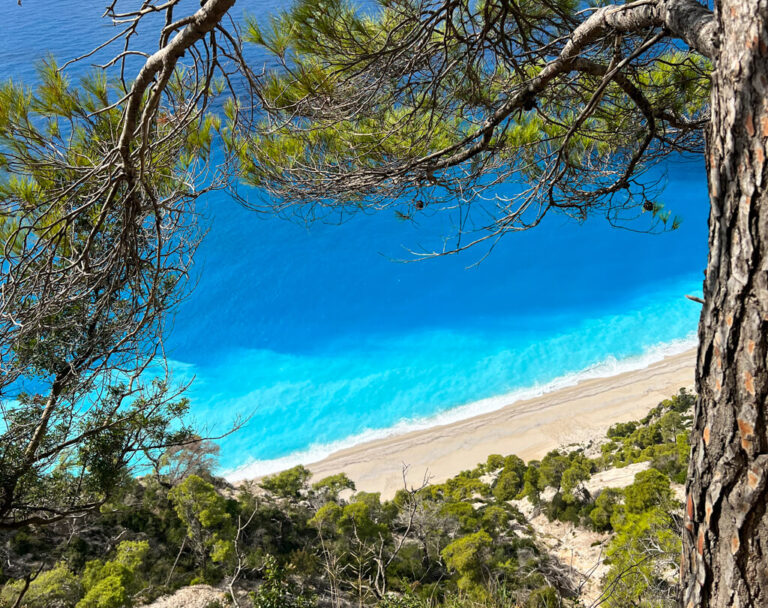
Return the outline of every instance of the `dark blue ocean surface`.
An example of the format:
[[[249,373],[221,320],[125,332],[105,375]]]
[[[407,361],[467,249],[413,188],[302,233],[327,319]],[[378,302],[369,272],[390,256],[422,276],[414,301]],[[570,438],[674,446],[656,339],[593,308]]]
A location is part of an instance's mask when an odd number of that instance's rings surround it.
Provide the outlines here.
[[[692,343],[700,308],[683,295],[699,292],[706,260],[707,192],[702,163],[674,161],[662,168],[667,184],[662,201],[684,220],[679,231],[652,236],[613,228],[599,217],[580,224],[552,214],[534,231],[506,236],[479,265],[484,249],[415,263],[401,263],[411,249],[438,247],[449,226],[445,218],[424,218],[415,223],[401,222],[389,212],[354,218],[343,224],[301,225],[247,211],[221,193],[209,197],[201,206],[210,230],[197,255],[197,288],[179,310],[167,346],[179,379],[196,377],[189,392],[194,418],[215,431],[238,413],[251,416],[248,426],[222,442],[222,467],[228,470],[251,462],[248,474],[262,472],[367,438],[465,416],[501,405],[509,394],[526,395],[585,377],[641,366]],[[63,60],[77,55],[115,31],[100,18],[104,3],[87,1],[24,0],[22,8],[9,0],[0,4],[0,77],[32,81],[34,61],[50,51]],[[247,10],[264,16],[283,2],[239,2],[235,16]]]

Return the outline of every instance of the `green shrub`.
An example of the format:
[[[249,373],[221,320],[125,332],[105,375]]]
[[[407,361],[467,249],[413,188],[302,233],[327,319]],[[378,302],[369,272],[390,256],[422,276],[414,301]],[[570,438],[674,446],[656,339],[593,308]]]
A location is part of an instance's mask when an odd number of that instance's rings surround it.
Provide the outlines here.
[[[490,487],[476,478],[465,472],[466,473],[450,479],[445,482],[434,487],[432,494],[437,496],[441,495],[446,499],[451,499],[456,501],[465,500],[474,497],[475,495],[486,496],[490,495]]]
[[[534,463],[529,463],[529,464],[523,475],[523,486],[516,498],[519,499],[528,498],[533,505],[538,505],[540,500],[539,495],[539,477],[540,475],[538,466]]]
[[[316,492],[326,497],[330,500],[337,500],[341,491],[348,489],[354,491],[356,488],[354,482],[343,472],[338,474],[329,476],[322,479],[312,485],[312,489]],[[291,490],[297,489],[294,486]],[[298,490],[302,489],[299,486]]]
[[[630,435],[635,431],[637,427],[637,423],[633,421],[625,423],[618,423],[610,427],[607,433],[607,437],[612,439],[626,437]]]
[[[611,518],[617,505],[620,501],[623,495],[622,491],[611,488],[607,488],[600,493],[597,497],[594,504],[594,508],[590,511],[589,516],[595,529],[599,531],[606,531],[611,529]]]
[[[498,477],[493,487],[493,496],[498,501],[504,501],[513,500],[520,491],[522,482],[519,476],[515,471],[505,469]]]
[[[542,587],[532,592],[525,603],[525,608],[560,608],[562,605],[559,595],[555,589],[551,587]]]
[[[498,454],[492,454],[488,456],[485,465],[485,470],[490,473],[496,471],[503,468],[505,460],[504,457]]]
[[[444,505],[440,511],[441,515],[455,519],[459,524],[462,531],[467,532],[471,532],[476,531],[480,524],[480,518],[472,505],[466,502],[451,502]]]
[[[10,539],[10,546],[13,551],[19,555],[44,555],[49,547],[43,538],[27,531],[22,529],[15,532]]]
[[[625,608],[630,605],[645,608],[675,608],[677,565],[681,550],[680,530],[676,528],[675,521],[665,508],[656,506],[640,514],[628,514],[616,528],[616,535],[608,546],[606,563],[611,566],[603,580],[604,588],[610,586],[611,590],[604,605],[608,608]]]
[[[83,599],[77,604],[77,608],[122,608],[130,606],[128,593],[124,582],[119,575],[111,575],[100,580],[90,588]]]
[[[264,561],[263,580],[255,592],[250,593],[253,608],[310,608],[315,605],[313,600],[298,593],[294,587],[289,581],[284,570],[273,556],[267,555]]]
[[[87,563],[82,579],[85,595],[77,604],[77,608],[121,608],[130,606],[130,597],[141,589],[143,582],[138,572],[142,565],[149,550],[149,544],[145,541],[125,541],[118,545],[115,558],[105,563],[95,560]]]
[[[448,568],[457,572],[459,576],[458,583],[459,588],[468,591],[477,591],[483,581],[483,573],[486,568],[492,545],[492,540],[488,533],[481,531],[459,538],[444,548],[441,554]]]
[[[648,510],[653,506],[668,505],[672,498],[672,492],[669,479],[658,470],[652,468],[636,474],[634,483],[624,489],[625,500],[624,504],[628,512],[638,514]]]
[[[593,465],[592,462],[581,454],[576,454],[571,460],[570,465],[562,472],[561,482],[563,497],[566,502],[575,503],[587,496],[587,492],[583,488],[583,482],[590,480]]]
[[[196,475],[190,475],[180,484],[172,489],[168,495],[179,518],[186,528],[188,538],[197,555],[199,564],[204,567],[208,555],[215,563],[225,563],[233,557],[234,547],[232,540],[235,532],[231,514],[229,513],[230,503],[219,494],[213,485]]]
[[[42,572],[32,581],[24,597],[22,605],[26,608],[72,608],[82,596],[83,591],[82,586],[76,575],[63,563],[58,563],[50,570]],[[0,596],[0,606],[12,606],[15,602],[24,587],[23,581],[14,581],[3,586]]]
[[[563,473],[570,466],[570,461],[568,457],[558,450],[552,450],[542,460],[539,469],[539,480],[538,478],[539,489],[543,490],[549,487],[553,487],[559,492]]]
[[[483,528],[491,534],[495,535],[506,528],[511,517],[510,511],[500,506],[493,505],[483,509],[481,523]]]
[[[302,490],[306,489],[307,483],[311,476],[311,472],[305,466],[299,465],[275,475],[267,477],[261,481],[261,487],[279,497],[286,498],[300,498]]]

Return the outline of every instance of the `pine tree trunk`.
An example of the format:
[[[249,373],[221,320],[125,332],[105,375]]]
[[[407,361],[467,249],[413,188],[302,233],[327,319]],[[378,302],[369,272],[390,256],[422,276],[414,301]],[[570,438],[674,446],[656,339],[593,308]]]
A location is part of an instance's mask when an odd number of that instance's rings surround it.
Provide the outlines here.
[[[765,160],[768,149],[768,0],[719,0],[716,10],[721,42],[713,76],[712,118],[708,136],[707,162],[711,208],[709,222],[709,258],[704,288],[705,298],[700,322],[697,379],[698,401],[696,407],[688,481],[682,563],[682,608],[768,608],[768,373],[765,368],[768,348],[768,177]]]

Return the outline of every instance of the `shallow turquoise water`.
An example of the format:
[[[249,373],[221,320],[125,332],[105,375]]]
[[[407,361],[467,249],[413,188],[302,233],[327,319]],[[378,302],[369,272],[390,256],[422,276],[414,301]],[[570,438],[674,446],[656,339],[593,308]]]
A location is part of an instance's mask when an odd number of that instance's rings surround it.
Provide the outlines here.
[[[246,427],[222,441],[222,469],[251,465],[239,475],[270,471],[289,463],[320,457],[332,449],[365,439],[454,419],[496,407],[513,396],[523,396],[572,382],[586,375],[603,375],[638,366],[692,344],[700,307],[682,296],[699,291],[706,258],[706,186],[702,165],[676,161],[665,166],[667,185],[663,201],[685,220],[678,232],[654,236],[613,229],[599,217],[580,224],[552,215],[535,231],[507,236],[478,267],[483,250],[406,265],[392,260],[407,257],[405,248],[436,247],[449,226],[445,218],[425,218],[416,225],[401,222],[388,213],[354,218],[340,226],[319,224],[308,227],[248,212],[220,194],[204,202],[211,230],[197,257],[198,288],[179,310],[168,346],[179,379],[196,377],[190,390],[195,418],[214,433],[239,413],[251,418]],[[0,78],[33,79],[33,59],[51,50],[66,60],[113,30],[99,21],[102,3],[26,0],[21,8],[11,1],[0,3]],[[263,14],[280,6],[281,2],[242,2],[242,8]]]

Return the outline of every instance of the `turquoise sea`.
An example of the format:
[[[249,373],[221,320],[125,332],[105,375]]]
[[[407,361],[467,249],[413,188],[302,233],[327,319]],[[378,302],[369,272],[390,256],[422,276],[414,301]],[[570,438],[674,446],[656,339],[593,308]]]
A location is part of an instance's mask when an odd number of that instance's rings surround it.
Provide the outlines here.
[[[534,231],[506,236],[486,259],[484,249],[410,264],[408,250],[437,248],[450,225],[447,218],[425,217],[414,224],[400,221],[389,212],[355,217],[340,225],[322,223],[306,226],[247,211],[219,192],[205,200],[202,211],[210,231],[199,251],[196,267],[197,288],[179,310],[166,346],[178,380],[194,379],[189,392],[194,420],[214,434],[239,414],[249,417],[248,425],[221,441],[221,470],[234,478],[274,471],[287,465],[315,460],[337,449],[365,440],[462,418],[587,378],[643,367],[665,355],[693,347],[699,307],[683,295],[699,293],[706,260],[707,195],[703,162],[674,159],[658,171],[667,184],[661,201],[684,220],[678,232],[652,235],[613,228],[600,216],[580,224],[552,214]],[[90,0],[24,0],[22,7],[9,0],[0,3],[0,79],[33,80],[35,61],[50,51],[66,60],[110,36],[113,28],[100,20],[104,3]],[[237,2],[235,17],[247,11],[263,16],[284,4],[276,0]]]

